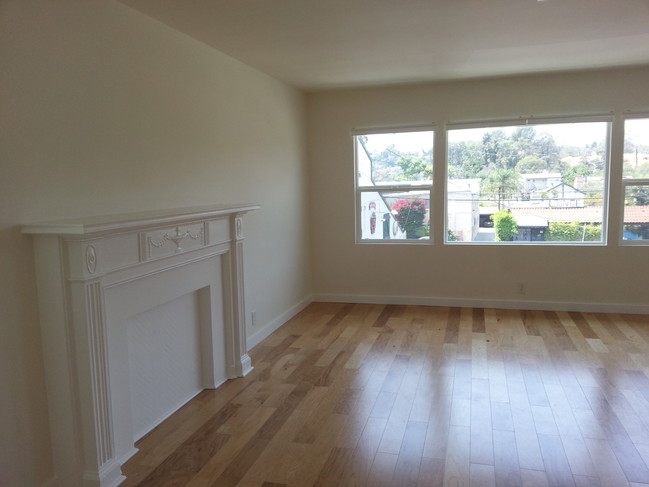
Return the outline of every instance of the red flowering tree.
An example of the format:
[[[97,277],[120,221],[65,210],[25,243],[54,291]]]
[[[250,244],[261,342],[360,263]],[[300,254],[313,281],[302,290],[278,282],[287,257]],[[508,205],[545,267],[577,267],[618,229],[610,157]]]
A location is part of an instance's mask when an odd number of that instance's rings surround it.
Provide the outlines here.
[[[423,226],[426,210],[426,206],[424,201],[420,199],[414,199],[410,200],[402,199],[396,202],[391,208],[391,212],[393,216],[408,239],[415,239],[421,237],[420,230]]]

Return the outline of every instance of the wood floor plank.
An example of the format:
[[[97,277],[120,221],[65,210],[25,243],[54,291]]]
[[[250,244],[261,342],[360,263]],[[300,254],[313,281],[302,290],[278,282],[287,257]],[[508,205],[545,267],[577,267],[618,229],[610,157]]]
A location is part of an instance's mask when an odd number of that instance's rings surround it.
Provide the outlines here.
[[[575,485],[573,474],[568,461],[560,436],[543,435],[539,435],[538,439],[543,458],[546,473],[550,487],[574,487]]]
[[[339,485],[343,483],[345,470],[348,469],[352,458],[352,452],[347,449],[335,447],[331,449],[330,453],[313,486],[314,487],[325,487],[333,485]]]
[[[368,486],[385,487],[391,487],[392,478],[398,457],[398,455],[380,452],[376,454],[367,483]]]
[[[513,487],[522,486],[521,470],[517,453],[518,448],[514,432],[509,431],[493,430],[493,437],[494,461],[494,472],[496,485],[504,487]]]
[[[399,452],[393,475],[392,484],[395,487],[416,487],[418,482],[422,455],[427,431],[427,423],[419,422],[409,421],[406,426],[404,435]]]
[[[452,425],[449,429],[448,438],[448,443],[444,468],[444,486],[463,485],[470,485],[470,428],[465,426],[456,426]]]
[[[470,425],[471,429],[470,450],[470,458],[472,464],[492,465],[494,461],[491,405],[488,381],[484,379],[472,379]]]
[[[312,303],[250,352],[255,369],[246,377],[229,381],[215,391],[204,391],[137,443],[140,451],[122,467],[127,478],[122,487],[304,487],[325,486],[348,487],[443,486],[608,487],[649,485],[649,316],[577,312],[339,303]]]

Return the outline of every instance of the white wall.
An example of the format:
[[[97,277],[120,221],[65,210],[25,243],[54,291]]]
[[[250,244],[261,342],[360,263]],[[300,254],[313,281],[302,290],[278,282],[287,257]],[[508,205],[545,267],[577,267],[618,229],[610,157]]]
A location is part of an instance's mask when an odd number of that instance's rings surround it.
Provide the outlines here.
[[[248,335],[264,336],[263,325],[275,323],[308,298],[310,287],[308,251],[306,171],[304,141],[304,98],[301,93],[149,18],[113,0],[4,0],[0,5],[0,93],[1,105],[0,197],[0,486],[44,486],[52,476],[31,239],[20,234],[20,224],[40,220],[217,203],[259,203],[262,208],[245,217],[247,309],[256,311],[256,329],[249,326]]]
[[[649,312],[648,283],[649,268],[648,247],[620,248],[615,238],[608,247],[452,246],[442,244],[444,210],[443,191],[435,191],[432,211],[434,246],[354,244],[354,182],[352,128],[361,128],[435,123],[442,128],[445,122],[509,118],[523,116],[587,114],[635,109],[649,110],[649,66],[632,69],[438,83],[409,86],[329,91],[309,94],[307,98],[308,140],[311,197],[312,243],[312,259],[315,299],[325,299],[491,305],[626,310]],[[620,211],[620,188],[616,184],[611,190],[611,211]],[[621,156],[613,161],[612,173],[619,178],[621,174]],[[440,183],[444,179],[442,164],[435,168],[434,179]],[[516,293],[519,282],[527,283],[525,296]],[[439,161],[445,150],[438,144],[436,154]],[[619,148],[622,134],[618,131],[614,140]],[[616,235],[617,228],[611,228],[609,235]]]

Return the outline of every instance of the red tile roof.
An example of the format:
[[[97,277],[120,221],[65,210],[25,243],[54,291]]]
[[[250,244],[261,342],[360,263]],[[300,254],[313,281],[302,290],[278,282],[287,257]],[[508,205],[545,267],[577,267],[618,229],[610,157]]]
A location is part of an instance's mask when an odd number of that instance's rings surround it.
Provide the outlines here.
[[[649,222],[649,206],[625,206],[624,213],[624,223],[645,223]]]
[[[520,215],[533,216],[545,218],[550,222],[577,222],[602,223],[603,208],[599,206],[589,206],[576,208],[572,207],[566,208],[530,207],[522,207],[510,208],[511,212],[516,216]],[[624,223],[649,223],[649,206],[626,206],[624,212],[625,216]]]

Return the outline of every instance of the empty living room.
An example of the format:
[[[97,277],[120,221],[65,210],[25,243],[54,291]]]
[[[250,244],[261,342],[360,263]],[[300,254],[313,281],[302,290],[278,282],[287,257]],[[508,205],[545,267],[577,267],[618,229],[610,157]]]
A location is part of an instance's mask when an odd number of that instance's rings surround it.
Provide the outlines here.
[[[647,0],[334,1],[68,0],[5,0],[0,4],[1,118],[0,238],[1,326],[0,487],[393,487],[402,486],[649,487],[649,11]]]

